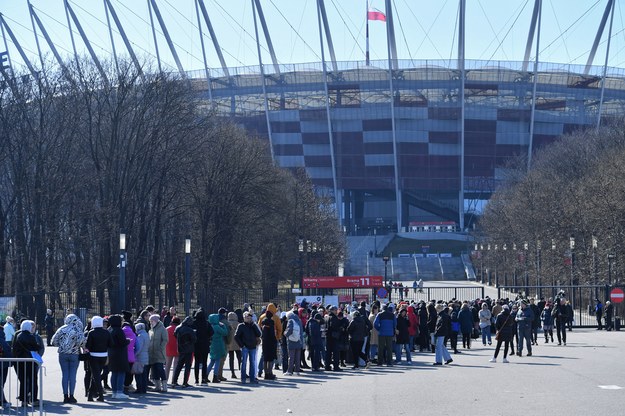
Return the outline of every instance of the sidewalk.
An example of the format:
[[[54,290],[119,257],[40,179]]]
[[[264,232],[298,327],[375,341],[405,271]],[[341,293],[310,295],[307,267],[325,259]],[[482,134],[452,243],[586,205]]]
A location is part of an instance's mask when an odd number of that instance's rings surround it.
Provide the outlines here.
[[[83,369],[79,369],[76,396],[80,403],[74,405],[62,405],[61,375],[55,348],[48,348],[45,354],[44,409],[47,414],[90,416],[148,415],[163,414],[206,415],[208,411],[226,412],[227,416],[272,415],[287,414],[287,408],[294,415],[321,416],[343,414],[356,415],[395,415],[421,413],[443,415],[458,415],[458,409],[483,416],[540,414],[555,407],[560,415],[598,414],[623,415],[622,403],[625,380],[623,353],[625,333],[576,329],[568,334],[567,347],[544,343],[539,334],[539,345],[534,348],[532,357],[510,357],[511,364],[496,363],[489,363],[495,347],[482,347],[481,343],[474,343],[473,348],[455,356],[451,366],[433,367],[434,355],[425,353],[413,354],[413,366],[374,367],[370,370],[346,370],[341,373],[312,373],[307,371],[300,376],[285,377],[278,372],[277,382],[262,382],[258,386],[240,385],[237,380],[191,389],[170,389],[168,393],[150,393],[122,401],[87,402],[82,385]],[[224,374],[227,378],[230,372],[227,368]]]

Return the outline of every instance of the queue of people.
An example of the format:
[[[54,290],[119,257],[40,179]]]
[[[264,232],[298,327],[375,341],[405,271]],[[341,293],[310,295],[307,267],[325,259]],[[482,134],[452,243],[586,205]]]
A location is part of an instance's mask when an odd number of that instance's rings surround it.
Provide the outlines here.
[[[480,338],[484,347],[496,344],[491,362],[496,362],[502,346],[504,364],[511,354],[521,356],[526,347],[526,356],[532,356],[532,347],[538,344],[538,330],[542,324],[545,342],[553,342],[553,329],[555,325],[559,345],[566,344],[566,327],[569,320],[569,303],[562,293],[554,300],[515,299],[460,301],[456,299],[387,303],[328,305],[293,304],[290,310],[284,312],[279,305],[270,303],[257,314],[249,304],[230,312],[223,308],[210,314],[200,307],[181,321],[174,308],[164,308],[159,315],[150,305],[133,321],[133,313],[127,311],[107,316],[93,316],[85,327],[76,315],[68,314],[63,325],[51,336],[51,345],[58,347],[58,357],[62,373],[63,403],[76,403],[75,390],[80,360],[84,362],[84,385],[87,401],[124,400],[131,394],[145,394],[149,391],[167,392],[169,388],[186,388],[224,382],[224,367],[229,356],[230,379],[244,383],[258,384],[260,377],[269,382],[278,378],[274,371],[282,370],[282,376],[287,377],[308,370],[341,372],[348,364],[355,370],[372,366],[411,365],[414,352],[433,352],[433,366],[453,364],[452,353],[461,354],[460,348],[469,350],[474,342]],[[8,317],[0,340],[15,357],[31,357],[31,350],[43,355],[44,347],[32,321],[24,320],[16,332],[13,319]],[[20,400],[25,404],[36,403],[37,385],[26,367],[17,374],[20,381]]]

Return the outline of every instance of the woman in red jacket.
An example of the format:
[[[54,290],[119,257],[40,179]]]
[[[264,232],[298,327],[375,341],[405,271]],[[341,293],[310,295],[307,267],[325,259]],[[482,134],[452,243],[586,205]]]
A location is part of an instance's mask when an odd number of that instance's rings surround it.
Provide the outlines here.
[[[408,327],[409,335],[409,346],[411,351],[416,351],[414,344],[414,341],[418,335],[419,322],[419,318],[416,314],[413,306],[408,306],[407,310],[407,314],[409,321],[409,329]]]
[[[169,378],[170,370],[172,367],[172,362],[175,369],[179,360],[179,355],[178,351],[177,338],[173,335],[176,328],[180,323],[180,318],[174,317],[171,322],[171,324],[166,328],[168,336],[168,341],[166,345],[166,360],[165,373],[168,380]]]

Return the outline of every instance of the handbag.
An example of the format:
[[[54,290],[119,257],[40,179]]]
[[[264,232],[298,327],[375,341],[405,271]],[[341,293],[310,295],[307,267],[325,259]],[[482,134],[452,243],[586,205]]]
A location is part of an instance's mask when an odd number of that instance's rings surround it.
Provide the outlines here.
[[[479,329],[475,328],[474,327],[471,334],[471,338],[474,339],[475,339],[479,338],[480,334],[480,333]]]
[[[90,356],[90,353],[79,353],[79,361],[88,361]]]
[[[144,365],[141,363],[137,361],[133,363],[131,369],[131,374],[138,375],[138,374],[142,374],[144,370]]]

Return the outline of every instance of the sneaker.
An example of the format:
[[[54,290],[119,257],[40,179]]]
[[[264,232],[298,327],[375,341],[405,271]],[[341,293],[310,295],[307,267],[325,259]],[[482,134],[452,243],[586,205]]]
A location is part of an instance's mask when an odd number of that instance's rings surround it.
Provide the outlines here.
[[[437,366],[441,366],[444,364],[437,362],[436,362],[431,365]]]
[[[250,383],[255,384],[259,384],[259,380],[257,379],[252,379],[251,378]]]
[[[371,363],[372,362],[368,361],[365,366],[365,369],[369,369],[371,365]]]
[[[501,361],[504,363],[509,363],[508,359],[506,358],[505,358]]]
[[[491,358],[489,361],[489,362],[494,363],[498,362],[497,361],[496,358]]]
[[[297,377],[298,376],[301,376],[301,372],[296,372]]]
[[[288,376],[293,376],[293,373],[291,372],[286,372],[284,373],[283,374],[283,375]]]
[[[131,398],[127,395],[123,393],[117,393],[117,394],[113,396],[113,398],[118,399],[127,399]]]
[[[453,361],[454,360],[450,358],[449,360],[445,361],[445,364],[451,364]]]

